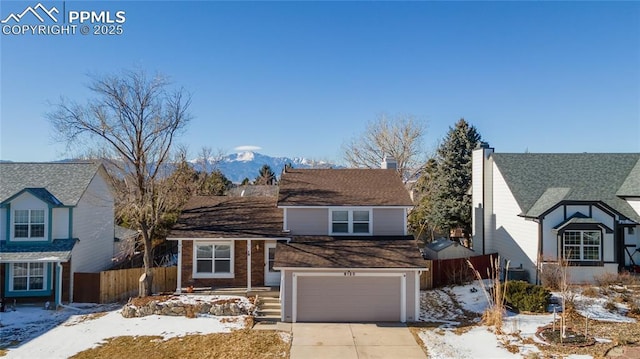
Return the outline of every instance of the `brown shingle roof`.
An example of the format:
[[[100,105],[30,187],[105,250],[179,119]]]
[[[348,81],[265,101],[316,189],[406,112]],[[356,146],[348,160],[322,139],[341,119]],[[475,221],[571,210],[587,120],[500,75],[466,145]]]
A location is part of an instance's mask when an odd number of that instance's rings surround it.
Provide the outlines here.
[[[415,241],[411,236],[381,237],[342,237],[320,236],[296,236],[290,243],[278,242],[275,257],[275,267],[330,268],[425,268],[425,262],[420,253]]]
[[[168,237],[173,238],[246,238],[271,237],[287,237],[283,230],[283,224],[282,209],[276,208],[276,197],[237,197],[215,196],[195,196],[185,205],[179,218]]]
[[[408,192],[405,188],[401,178],[397,172],[386,169],[292,169],[282,174],[279,191],[278,206],[411,206],[412,202]]]

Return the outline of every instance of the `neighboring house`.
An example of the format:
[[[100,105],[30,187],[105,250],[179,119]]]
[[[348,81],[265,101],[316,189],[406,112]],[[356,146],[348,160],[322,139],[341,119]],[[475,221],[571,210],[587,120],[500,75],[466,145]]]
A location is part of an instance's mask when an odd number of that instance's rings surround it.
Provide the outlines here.
[[[169,237],[179,242],[179,276],[178,291],[187,286],[202,287],[246,286],[248,290],[257,285],[280,286],[282,318],[286,322],[309,321],[417,321],[419,312],[419,278],[426,265],[412,237],[407,235],[407,213],[412,207],[412,203],[400,177],[394,170],[374,169],[291,169],[282,174],[278,197],[194,197],[187,204]]]
[[[463,258],[467,258],[478,255],[474,251],[462,245],[456,240],[450,240],[450,239],[441,237],[432,242],[427,244],[424,248],[424,253],[427,259],[434,260],[452,259]]]
[[[473,154],[473,183],[472,187],[473,217],[473,249],[480,254],[498,252],[504,260],[510,260],[510,265],[528,272],[530,281],[539,283],[541,270],[550,263],[557,264],[558,260],[567,259],[569,267],[569,274],[571,282],[592,282],[594,277],[606,273],[616,273],[623,267],[640,262],[640,182],[640,154],[581,153],[571,154],[505,154],[497,153],[484,142]]]
[[[1,297],[23,300],[51,300],[58,304],[64,301],[73,301],[73,274],[77,272],[98,272],[110,267],[113,254],[114,222],[114,200],[104,167],[96,163],[83,162],[79,163],[0,163],[0,271]]]

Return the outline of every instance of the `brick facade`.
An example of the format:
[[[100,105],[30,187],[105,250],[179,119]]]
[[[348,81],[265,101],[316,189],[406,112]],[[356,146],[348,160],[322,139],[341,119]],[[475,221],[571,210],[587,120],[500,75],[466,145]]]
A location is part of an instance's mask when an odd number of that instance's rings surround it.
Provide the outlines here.
[[[234,278],[193,278],[193,260],[194,254],[193,247],[194,241],[188,240],[184,240],[182,246],[182,287],[192,286],[198,288],[215,287],[246,287],[247,283],[247,240],[234,240]],[[251,251],[251,286],[264,286],[265,250],[265,241],[257,239],[251,241],[252,248]]]

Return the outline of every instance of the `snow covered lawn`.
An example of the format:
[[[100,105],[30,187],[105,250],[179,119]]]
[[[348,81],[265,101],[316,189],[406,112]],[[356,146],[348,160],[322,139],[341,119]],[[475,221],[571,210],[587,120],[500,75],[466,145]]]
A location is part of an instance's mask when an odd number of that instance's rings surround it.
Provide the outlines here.
[[[234,316],[220,317],[209,315],[200,315],[195,318],[153,315],[139,318],[124,318],[120,312],[120,306],[108,305],[76,305],[79,309],[46,310],[39,306],[18,306],[15,311],[0,313],[0,348],[9,347],[7,358],[67,358],[75,354],[103,343],[107,338],[123,336],[159,336],[165,339],[193,334],[226,333],[236,329],[242,329],[246,327],[247,316]],[[185,296],[184,301],[196,301]],[[247,299],[239,296],[244,301],[249,306]],[[203,296],[198,296],[198,300],[204,300]]]
[[[482,313],[487,306],[487,299],[476,281],[468,285],[422,291],[420,321],[434,323],[436,328],[421,328],[417,334],[423,342],[430,358],[434,359],[447,358],[524,358],[547,350],[548,346],[535,336],[537,328],[553,323],[554,314],[522,314],[508,313],[504,320],[501,334],[496,334],[492,328],[479,324]],[[615,334],[609,329],[616,328],[622,329],[638,327],[635,319],[625,316],[628,306],[622,303],[616,303],[617,310],[607,310],[603,306],[612,299],[604,296],[593,298],[576,293],[574,300],[576,312],[590,320],[590,334],[595,335],[598,345],[610,345]],[[569,354],[578,351],[568,347],[566,352],[561,354],[573,359],[593,357],[590,355]],[[635,291],[636,300],[640,300],[640,292]],[[584,318],[579,322],[584,328]],[[551,293],[557,297],[559,293]],[[636,336],[632,331],[631,337]]]

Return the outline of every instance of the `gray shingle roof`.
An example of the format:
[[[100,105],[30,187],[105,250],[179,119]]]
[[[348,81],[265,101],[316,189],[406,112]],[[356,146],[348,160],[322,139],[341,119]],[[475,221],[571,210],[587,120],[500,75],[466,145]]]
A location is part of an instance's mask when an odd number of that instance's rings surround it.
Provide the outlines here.
[[[640,162],[639,160],[631,171],[629,175],[616,194],[623,197],[640,197]]]
[[[290,243],[278,242],[275,257],[274,267],[329,268],[424,268],[426,263],[421,254],[414,239],[410,236],[380,237],[349,237],[315,236],[295,236]]]
[[[454,245],[455,242],[446,238],[439,238],[434,241],[430,243],[427,244],[426,247],[436,252],[442,251],[450,246]]]
[[[640,217],[626,201],[617,195],[622,191],[629,194],[640,195],[640,180],[633,175],[639,173],[640,153],[617,154],[605,153],[557,154],[518,154],[496,153],[492,155],[496,165],[504,177],[524,215],[532,217],[538,217],[560,201],[601,201],[624,216],[635,221],[640,221]]]
[[[63,204],[71,206],[76,205],[79,200],[100,167],[100,163],[86,162],[52,163],[0,163],[0,204],[26,188],[39,189],[44,189],[48,192]]]
[[[71,252],[78,239],[56,239],[50,243],[44,244],[31,244],[9,245],[4,241],[0,241],[0,262],[40,261],[45,262],[65,262],[69,260],[71,256]]]
[[[287,233],[283,233],[283,210],[276,207],[276,197],[239,197],[217,196],[193,196],[184,207],[177,221],[168,237],[173,238],[248,238],[271,237],[288,237]]]
[[[278,206],[412,206],[412,201],[399,175],[396,171],[385,169],[292,169],[282,174],[279,186]]]

